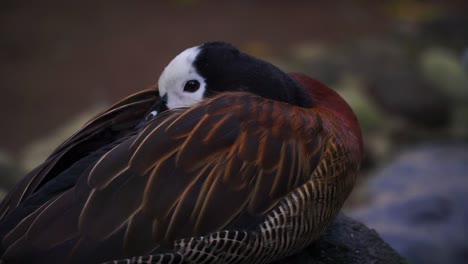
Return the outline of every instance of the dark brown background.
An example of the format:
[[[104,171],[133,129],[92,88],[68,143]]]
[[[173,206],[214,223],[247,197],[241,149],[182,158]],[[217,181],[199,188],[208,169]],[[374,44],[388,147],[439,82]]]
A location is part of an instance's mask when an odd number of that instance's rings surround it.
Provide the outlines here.
[[[280,54],[296,43],[317,41],[342,42],[385,30],[388,23],[387,6],[369,1],[357,6],[348,1],[339,2],[325,1],[318,3],[311,1],[299,1],[286,5],[284,1],[154,1],[150,2],[124,1],[49,1],[2,1],[0,17],[0,85],[1,89],[0,108],[0,149],[15,153],[35,138],[45,135],[73,114],[100,100],[110,103],[156,82],[164,66],[181,50],[211,40],[223,40],[231,42],[254,53],[260,49],[259,55]]]

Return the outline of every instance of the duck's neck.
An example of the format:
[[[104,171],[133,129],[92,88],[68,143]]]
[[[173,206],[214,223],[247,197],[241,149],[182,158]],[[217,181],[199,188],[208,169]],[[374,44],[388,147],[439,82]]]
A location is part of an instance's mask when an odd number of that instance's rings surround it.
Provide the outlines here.
[[[304,87],[310,95],[313,108],[330,113],[335,118],[341,122],[341,126],[351,139],[355,140],[357,144],[356,155],[362,157],[363,153],[363,145],[361,131],[358,120],[351,108],[342,97],[338,95],[335,91],[329,88],[316,80],[302,74],[294,73],[289,75]]]

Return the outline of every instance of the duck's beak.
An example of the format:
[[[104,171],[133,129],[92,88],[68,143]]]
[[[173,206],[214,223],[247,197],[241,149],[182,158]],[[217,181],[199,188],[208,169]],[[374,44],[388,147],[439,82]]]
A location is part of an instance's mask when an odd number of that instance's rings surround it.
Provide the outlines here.
[[[158,114],[166,110],[168,110],[167,105],[167,93],[158,99],[153,107],[152,111],[156,111]]]
[[[165,111],[168,110],[167,103],[167,93],[163,96],[158,98],[151,108],[149,110],[142,121],[138,124],[136,125],[136,129],[140,129],[148,124],[148,122],[156,116]]]

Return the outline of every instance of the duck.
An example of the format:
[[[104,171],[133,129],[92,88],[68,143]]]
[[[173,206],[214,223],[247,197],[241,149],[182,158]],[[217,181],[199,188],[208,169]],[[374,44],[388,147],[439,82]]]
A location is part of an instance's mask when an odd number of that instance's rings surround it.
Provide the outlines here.
[[[56,149],[45,161],[19,181],[0,204],[0,258],[3,263],[249,263],[256,264],[271,263],[299,252],[319,238],[340,211],[355,184],[363,155],[363,144],[358,120],[349,105],[334,91],[318,81],[300,73],[285,73],[273,64],[245,53],[230,43],[215,41],[189,48],[177,55],[163,70],[156,85],[123,99],[92,119]]]

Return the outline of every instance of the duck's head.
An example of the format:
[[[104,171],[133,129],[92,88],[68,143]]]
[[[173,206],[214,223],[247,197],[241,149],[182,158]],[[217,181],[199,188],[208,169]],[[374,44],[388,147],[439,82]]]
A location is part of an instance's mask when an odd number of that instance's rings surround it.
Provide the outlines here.
[[[311,96],[295,81],[288,75],[272,64],[242,52],[232,45],[224,42],[209,42],[204,44],[187,49],[175,57],[165,68],[158,81],[159,91],[161,99],[155,112],[157,113],[165,109],[172,109],[182,107],[189,107],[211,96],[228,91],[239,91],[250,92],[269,99],[281,101],[302,107],[311,107]]]

